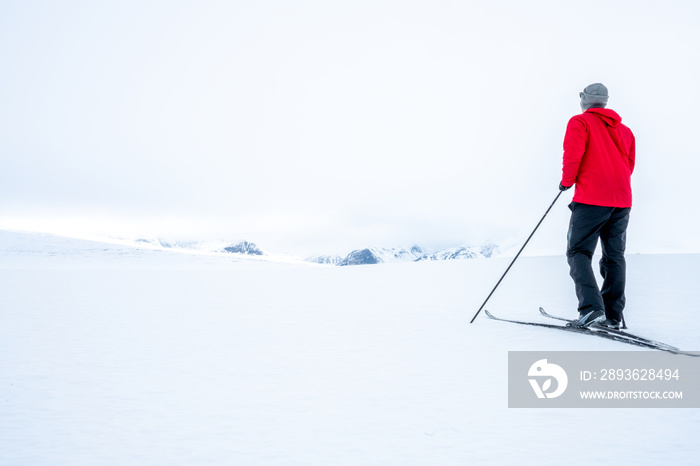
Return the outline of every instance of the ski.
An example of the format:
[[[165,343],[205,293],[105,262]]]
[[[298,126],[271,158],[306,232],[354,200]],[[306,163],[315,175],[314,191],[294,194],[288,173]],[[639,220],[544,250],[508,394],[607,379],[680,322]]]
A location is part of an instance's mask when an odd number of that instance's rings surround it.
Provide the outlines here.
[[[680,349],[674,346],[655,340],[639,336],[625,331],[601,327],[594,324],[591,328],[596,330],[622,336],[658,346],[663,346],[674,351],[680,351]],[[570,323],[573,320],[550,314],[541,307],[538,309],[542,315],[549,318]]]
[[[539,327],[555,329],[569,332],[595,336],[649,349],[654,349],[668,352],[676,354],[681,354],[695,357],[699,357],[700,353],[694,353],[682,351],[677,349],[673,349],[663,344],[659,345],[652,343],[643,341],[612,333],[608,333],[604,331],[593,330],[589,328],[570,327],[545,323],[515,320],[496,317],[487,310],[484,310],[487,316],[494,320],[522,325],[534,326]]]

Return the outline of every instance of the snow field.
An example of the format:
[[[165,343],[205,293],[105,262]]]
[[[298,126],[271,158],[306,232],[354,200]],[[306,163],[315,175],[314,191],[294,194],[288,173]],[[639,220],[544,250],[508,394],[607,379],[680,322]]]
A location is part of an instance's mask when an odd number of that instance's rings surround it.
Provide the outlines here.
[[[374,465],[553,464],[693,464],[700,450],[694,438],[700,423],[695,410],[516,410],[507,408],[507,352],[517,350],[636,350],[616,342],[493,321],[481,315],[472,326],[468,322],[511,260],[505,259],[386,264],[375,266],[335,267],[165,255],[153,251],[97,249],[88,254],[36,254],[29,267],[20,266],[26,255],[5,245],[0,274],[0,464],[17,465],[229,465]],[[691,310],[700,297],[697,288],[700,255],[629,256],[628,317],[634,331],[695,351],[699,326]],[[563,257],[522,257],[486,307],[498,315],[539,320],[538,305],[560,314],[576,307]],[[580,447],[580,435],[595,439],[589,449]]]

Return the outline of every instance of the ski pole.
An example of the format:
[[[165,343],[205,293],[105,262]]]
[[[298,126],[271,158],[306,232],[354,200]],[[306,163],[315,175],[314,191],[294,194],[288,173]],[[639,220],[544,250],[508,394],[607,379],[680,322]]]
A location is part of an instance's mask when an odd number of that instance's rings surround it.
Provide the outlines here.
[[[470,322],[473,323],[486,304],[511,268],[535,233],[562,193],[563,191],[560,190],[555,198],[538,223],[521,248],[518,252],[513,260],[503,274],[487,297]]]

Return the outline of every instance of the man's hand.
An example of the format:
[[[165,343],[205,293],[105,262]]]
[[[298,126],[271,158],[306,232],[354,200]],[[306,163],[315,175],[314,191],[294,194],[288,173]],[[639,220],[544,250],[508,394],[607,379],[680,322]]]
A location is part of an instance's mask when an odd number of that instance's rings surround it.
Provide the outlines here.
[[[574,185],[570,186],[563,186],[560,182],[559,186],[559,190],[561,191],[565,191],[571,188]]]

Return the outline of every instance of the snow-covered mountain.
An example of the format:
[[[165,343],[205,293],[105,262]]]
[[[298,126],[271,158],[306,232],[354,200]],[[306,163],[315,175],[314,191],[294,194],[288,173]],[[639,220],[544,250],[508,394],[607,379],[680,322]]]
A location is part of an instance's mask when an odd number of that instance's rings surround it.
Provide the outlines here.
[[[343,266],[356,265],[366,265],[396,262],[404,262],[450,260],[485,258],[491,257],[497,249],[495,245],[489,243],[479,246],[459,246],[427,254],[420,246],[414,246],[409,249],[403,248],[387,248],[371,247],[352,251],[346,257],[336,256],[320,256],[306,259],[311,262]]]
[[[497,246],[490,244],[486,244],[481,246],[460,246],[447,249],[431,254],[425,254],[418,260],[452,260],[465,259],[488,258],[492,256],[497,249]]]
[[[306,262],[338,266],[361,265],[402,262],[431,261],[488,258],[492,256],[498,248],[490,242],[479,246],[458,246],[434,252],[427,252],[419,246],[415,245],[410,248],[399,247],[393,248],[371,247],[352,251],[344,257],[335,255],[324,255],[307,258]],[[263,250],[254,243],[244,240],[234,241],[226,240],[208,241],[186,240],[174,240],[159,238],[140,237],[132,240],[119,239],[105,241],[127,246],[133,246],[139,248],[209,254],[237,254],[245,256],[259,257],[268,260],[274,260],[282,258],[289,261],[290,257],[271,254]]]
[[[264,252],[260,249],[253,243],[242,241],[237,243],[223,248],[222,250],[223,252],[243,254],[250,255],[264,255]]]
[[[343,260],[342,256],[325,255],[321,256],[316,256],[306,259],[307,262],[311,262],[320,264],[335,265],[339,265]]]
[[[392,262],[407,262],[419,260],[423,252],[418,246],[414,246],[409,250],[402,248],[391,248],[391,249],[372,247],[353,251],[346,256],[338,265],[342,266],[353,265],[357,265],[374,264]]]
[[[188,250],[219,253],[231,253],[261,256],[266,254],[254,243],[246,241],[170,241],[159,238],[152,239],[140,238],[135,240],[136,245],[147,245],[158,248]]]

